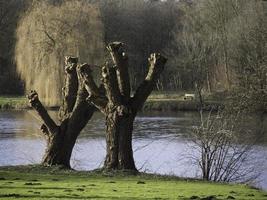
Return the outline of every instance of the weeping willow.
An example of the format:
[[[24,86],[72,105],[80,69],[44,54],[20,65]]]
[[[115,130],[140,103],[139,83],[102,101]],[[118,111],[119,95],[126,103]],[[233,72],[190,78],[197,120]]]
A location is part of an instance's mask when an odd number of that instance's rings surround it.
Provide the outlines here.
[[[80,0],[68,1],[59,5],[52,5],[44,1],[36,1],[20,20],[17,30],[17,39],[15,57],[16,58],[17,70],[25,84],[25,91],[33,89],[38,91],[40,98],[44,101],[46,105],[51,106],[58,105],[61,97],[64,70],[63,66],[64,62],[64,56],[69,55],[79,57],[80,62],[86,62],[92,64],[96,64],[100,61],[103,54],[103,26],[100,17],[100,10],[95,6]]]

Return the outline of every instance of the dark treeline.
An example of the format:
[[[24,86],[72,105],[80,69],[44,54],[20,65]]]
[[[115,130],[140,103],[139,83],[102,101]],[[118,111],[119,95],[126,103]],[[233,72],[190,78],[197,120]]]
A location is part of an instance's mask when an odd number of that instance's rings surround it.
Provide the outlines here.
[[[152,52],[162,52],[169,60],[166,69],[157,84],[157,90],[192,90],[196,89],[210,93],[218,91],[230,91],[235,88],[250,88],[259,91],[263,94],[266,89],[266,55],[267,37],[266,2],[259,0],[207,0],[185,1],[168,0],[164,1],[156,0],[83,0],[77,1],[93,5],[95,9],[99,9],[99,14],[101,21],[96,34],[100,35],[99,39],[104,44],[114,41],[121,41],[127,44],[130,60],[131,85],[134,89],[145,76],[148,63],[146,59]],[[23,17],[31,12],[38,2],[45,2],[36,0],[6,1],[0,0],[0,7],[0,87],[0,93],[17,93],[22,92],[22,85],[23,81],[19,81],[15,72],[14,49],[16,42],[16,36],[17,24]],[[85,62],[101,65],[107,57],[107,52],[99,54],[100,48],[104,49],[104,45],[99,45],[91,51],[98,49],[97,53],[91,55]],[[65,0],[48,0],[48,4],[53,7],[59,7],[67,2],[74,2]],[[83,46],[83,48],[90,48],[95,40]],[[91,19],[98,19],[96,13]],[[12,80],[12,84],[5,84]]]
[[[136,87],[140,81],[144,78],[147,68],[147,57],[154,52],[163,52],[172,40],[174,27],[180,22],[179,17],[183,14],[178,4],[175,1],[171,0],[164,2],[153,0],[150,1],[138,0],[129,1],[125,0],[119,0],[115,1],[111,0],[106,1],[102,0],[100,5],[103,15],[103,21],[105,28],[105,42],[117,41],[121,41],[127,44],[129,53],[132,59],[130,65],[131,75],[131,79],[133,87]],[[163,79],[166,83],[166,87],[169,89],[173,89],[168,86],[169,79],[166,73]]]
[[[8,1],[2,0],[0,2],[0,94],[21,94],[23,90],[22,84],[20,82],[16,72],[16,66],[14,60],[14,50],[16,38],[15,34],[17,23],[19,19],[20,14],[24,12],[27,5],[26,1],[20,0],[12,0]]]

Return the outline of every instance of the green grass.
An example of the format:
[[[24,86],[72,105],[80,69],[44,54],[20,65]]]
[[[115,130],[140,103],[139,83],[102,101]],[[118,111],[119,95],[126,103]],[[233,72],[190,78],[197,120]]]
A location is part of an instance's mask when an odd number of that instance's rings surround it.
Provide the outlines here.
[[[22,96],[0,96],[0,109],[24,109],[28,108],[28,105],[26,97]]]
[[[244,185],[235,185],[219,184],[204,182],[193,180],[184,180],[173,177],[167,177],[143,174],[135,176],[127,174],[105,174],[94,172],[84,172],[66,171],[55,169],[41,168],[38,166],[20,166],[22,167],[0,168],[0,199],[23,199],[27,200],[38,199],[117,199],[128,200],[164,199],[223,199],[262,200],[267,199],[267,193],[260,190],[254,189]]]

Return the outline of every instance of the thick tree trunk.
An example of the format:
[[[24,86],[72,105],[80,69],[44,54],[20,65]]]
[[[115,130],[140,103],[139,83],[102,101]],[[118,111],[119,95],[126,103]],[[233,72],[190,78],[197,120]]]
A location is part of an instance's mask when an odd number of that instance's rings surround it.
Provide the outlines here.
[[[47,144],[45,153],[42,162],[42,164],[47,166],[58,165],[64,166],[66,168],[71,168],[70,161],[73,149],[75,145],[77,138],[79,135],[81,131],[80,127],[76,125],[76,126],[69,127],[60,129],[58,133],[51,135],[47,136]],[[81,125],[84,127],[87,123],[85,122],[81,122],[85,125]]]
[[[71,168],[70,161],[73,149],[75,145],[77,138],[82,130],[79,130],[79,127],[73,127],[72,131],[70,129],[63,131],[59,132],[54,135],[47,136],[47,144],[45,153],[43,157],[42,164],[48,166],[57,165],[61,165],[67,168]]]
[[[137,171],[135,165],[133,156],[132,145],[132,138],[133,124],[135,116],[132,114],[123,114],[119,111],[119,107],[114,111],[110,111],[106,118],[106,157],[104,165],[104,169],[124,169]]]
[[[137,171],[134,160],[132,146],[132,134],[133,128],[134,116],[128,116],[130,117],[122,118],[119,124],[120,133],[119,138],[119,154],[118,152],[119,158],[119,169],[128,169],[132,170]]]
[[[66,140],[64,132],[63,134],[59,133],[54,136],[49,136],[47,140],[47,145],[45,154],[43,158],[42,164],[48,166],[57,165],[61,165],[67,168],[70,168],[70,159],[71,155],[74,145],[67,145],[65,144],[69,144]]]

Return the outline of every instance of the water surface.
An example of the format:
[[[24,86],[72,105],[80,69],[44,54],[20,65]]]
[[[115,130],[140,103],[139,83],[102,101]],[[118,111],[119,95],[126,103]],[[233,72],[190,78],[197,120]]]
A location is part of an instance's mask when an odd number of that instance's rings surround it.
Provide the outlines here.
[[[189,133],[190,129],[198,120],[198,114],[194,112],[178,112],[176,113],[148,113],[142,114],[137,117],[134,125],[133,146],[135,159],[137,168],[141,171],[153,173],[176,175],[186,177],[195,177],[200,175],[198,167],[192,163],[188,156],[194,154],[194,150],[190,143]],[[40,162],[45,148],[45,138],[39,130],[41,122],[33,111],[9,111],[5,112],[1,111],[0,116],[0,166],[11,165],[31,164]],[[74,149],[71,164],[74,169],[81,170],[91,170],[102,166],[105,154],[105,138],[104,133],[105,123],[104,118],[101,113],[96,113],[93,118],[84,129],[79,137]],[[261,173],[255,184],[267,190],[267,135],[265,131],[253,148],[254,152],[252,159],[256,166],[254,169]],[[264,122],[260,122],[256,119],[250,123],[256,128],[253,133],[257,138],[257,127],[260,127],[259,123],[267,124],[267,118],[265,115]],[[56,115],[53,111],[51,114]]]

